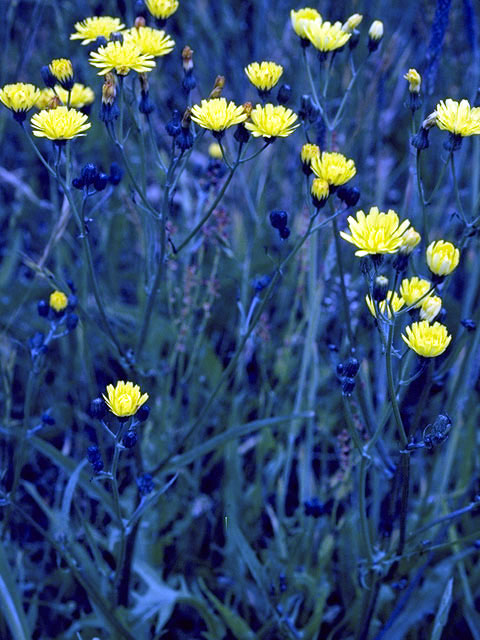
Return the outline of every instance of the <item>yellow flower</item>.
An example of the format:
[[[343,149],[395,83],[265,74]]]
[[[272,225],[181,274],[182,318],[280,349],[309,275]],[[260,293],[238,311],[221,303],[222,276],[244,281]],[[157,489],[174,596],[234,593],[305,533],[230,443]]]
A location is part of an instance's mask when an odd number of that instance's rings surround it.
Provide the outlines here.
[[[359,26],[363,19],[363,15],[356,13],[349,17],[347,21],[342,25],[342,30],[348,33],[353,33],[354,30]]]
[[[390,210],[386,213],[379,211],[378,206],[371,207],[367,215],[361,210],[357,211],[355,220],[352,215],[348,217],[349,228],[352,235],[342,231],[339,233],[343,239],[353,244],[359,248],[355,255],[361,257],[371,254],[379,254],[394,253],[398,251],[402,243],[402,236],[410,224],[409,219],[405,220],[400,224],[396,211]]]
[[[415,276],[409,279],[403,279],[400,288],[400,292],[407,306],[421,307],[425,299],[423,299],[418,303],[419,299],[427,293],[431,287],[431,283],[427,280],[419,278]]]
[[[458,266],[460,255],[459,249],[455,247],[452,243],[442,240],[431,242],[426,251],[426,260],[429,268],[432,273],[437,276],[443,277],[450,274]]]
[[[70,98],[70,106],[79,109],[90,104],[94,101],[95,95],[91,88],[79,83],[75,83],[71,89]],[[36,104],[36,108],[41,109],[49,108],[53,98],[54,99],[57,95],[63,105],[67,106],[68,96],[68,92],[59,85],[55,85],[55,90],[49,88],[45,88],[40,92],[40,96]]]
[[[237,106],[232,100],[228,103],[224,97],[220,98],[215,98],[208,100],[201,100],[201,106],[193,105],[191,112],[191,119],[202,127],[213,131],[220,132],[234,125],[245,121],[247,115],[244,110],[243,106]]]
[[[451,340],[451,335],[449,335],[446,327],[438,322],[435,322],[432,326],[426,319],[406,327],[406,336],[402,334],[402,338],[409,347],[419,355],[426,358],[435,357],[441,355],[447,348]]]
[[[166,55],[172,51],[175,45],[175,41],[168,35],[164,31],[145,26],[141,26],[130,29],[123,33],[124,39],[128,40],[136,44],[142,53],[158,57]]]
[[[29,110],[36,104],[40,97],[40,90],[32,84],[20,83],[14,84],[6,84],[0,91],[0,101],[9,109],[14,113],[14,117],[20,122],[25,119],[26,113]]]
[[[298,11],[291,10],[290,15],[292,26],[295,32],[299,37],[308,42],[308,40],[305,29],[308,24],[313,21],[319,21],[321,24],[322,18],[319,12],[315,9],[306,7],[298,10]]]
[[[281,105],[275,106],[269,102],[263,106],[258,103],[252,110],[250,116],[252,122],[245,123],[245,128],[251,131],[252,135],[256,137],[262,136],[266,138],[287,137],[300,125],[295,123],[297,116],[292,110]]]
[[[116,41],[110,42],[106,45],[91,53],[89,61],[91,65],[101,69],[97,75],[104,75],[109,72],[115,70],[117,74],[125,76],[132,70],[141,73],[150,72],[155,66],[155,62],[152,55],[142,53],[138,46],[130,40],[126,39],[123,43]]]
[[[409,227],[405,232],[402,237],[402,243],[400,247],[400,252],[406,255],[410,255],[413,251],[413,250],[419,243],[421,239],[420,235],[413,227]]]
[[[72,62],[69,59],[63,58],[52,60],[48,66],[48,68],[53,77],[60,83],[62,87],[68,90],[74,85],[73,78],[74,74]]]
[[[386,299],[378,303],[378,308],[381,314],[386,316],[390,319],[392,315],[391,308],[395,314],[404,306],[405,302],[402,297],[397,294],[397,292],[393,292],[393,298],[392,296],[392,292],[393,291],[389,290],[386,295]],[[367,295],[365,299],[371,314],[377,319],[377,316],[373,299],[368,295]]]
[[[374,20],[370,26],[368,34],[370,39],[374,41],[380,41],[384,34],[384,30],[383,23],[379,20]]]
[[[131,382],[117,381],[116,386],[109,384],[106,389],[108,396],[102,395],[110,411],[118,417],[126,417],[134,415],[141,406],[146,402],[149,397],[147,393],[141,394],[139,385],[135,385]]]
[[[332,24],[329,22],[311,21],[305,25],[305,32],[308,39],[313,45],[317,49],[322,52],[332,51],[343,47],[351,37],[351,33],[344,31],[340,22]]]
[[[311,163],[311,169],[316,176],[324,179],[331,185],[336,187],[344,184],[356,175],[356,169],[354,161],[346,158],[343,154],[336,152],[323,152],[322,154],[312,158]]]
[[[301,153],[301,158],[302,164],[309,166],[311,162],[314,157],[319,156],[320,152],[319,145],[307,143],[302,146]]]
[[[58,313],[64,311],[68,304],[68,298],[66,294],[58,290],[56,290],[50,294],[49,301],[49,306],[53,309]]]
[[[314,204],[319,208],[324,205],[329,195],[329,185],[327,181],[321,178],[315,178],[312,182],[311,189],[311,193],[313,200]]]
[[[50,88],[45,88],[40,91],[40,95],[35,105],[39,110],[50,108],[53,103],[52,100],[55,100],[56,98],[55,92]],[[61,86],[57,85],[57,88]]]
[[[210,157],[214,159],[222,159],[223,156],[221,147],[220,146],[217,142],[213,142],[209,145],[208,152]]]
[[[455,135],[464,137],[467,136],[480,134],[480,108],[471,108],[468,100],[462,100],[460,103],[449,98],[444,101],[440,101],[436,107],[436,124],[441,130],[446,130]]]
[[[103,37],[108,40],[112,33],[120,32],[125,26],[119,18],[113,18],[109,16],[95,16],[93,17],[89,17],[82,21],[75,23],[74,28],[76,31],[70,35],[70,40],[82,40],[81,44],[86,45],[94,41],[99,37]]]
[[[31,123],[34,135],[38,137],[45,137],[51,140],[66,140],[86,135],[84,132],[91,127],[86,115],[72,108],[69,109],[65,106],[61,106],[54,109],[43,110],[32,116]]]
[[[154,17],[158,19],[165,20],[174,13],[175,13],[178,8],[179,4],[178,0],[144,0],[148,10]]]
[[[409,91],[412,93],[419,93],[420,91],[422,78],[418,71],[414,68],[410,68],[408,72],[403,76],[405,80],[407,80],[409,84]]]
[[[421,302],[420,312],[420,316],[421,320],[425,320],[431,323],[440,312],[442,305],[442,299],[438,296],[429,296]]]
[[[255,62],[248,65],[244,70],[250,82],[261,92],[267,92],[275,86],[283,73],[283,68],[282,66],[270,61],[262,61],[261,63]]]

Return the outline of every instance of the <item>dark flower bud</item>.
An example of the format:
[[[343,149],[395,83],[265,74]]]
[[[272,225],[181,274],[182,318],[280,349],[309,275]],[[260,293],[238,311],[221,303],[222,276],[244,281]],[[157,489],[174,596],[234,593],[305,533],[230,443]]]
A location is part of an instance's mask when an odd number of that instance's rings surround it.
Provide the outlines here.
[[[405,271],[408,265],[409,258],[409,254],[404,253],[400,251],[396,254],[392,264],[395,270],[399,273]]]
[[[172,137],[176,137],[180,134],[182,129],[181,122],[181,115],[179,110],[174,109],[172,113],[172,117],[165,126],[168,135]]]
[[[354,378],[357,374],[359,370],[360,364],[357,358],[351,356],[344,362],[344,376],[348,378]]]
[[[104,466],[103,460],[101,458],[97,460],[92,464],[93,470],[94,472],[98,474],[99,473],[103,470]]]
[[[110,174],[109,179],[111,184],[115,186],[119,184],[121,182],[123,175],[123,170],[118,163],[114,162],[113,162],[110,167]]]
[[[374,284],[372,294],[374,300],[378,302],[385,300],[387,295],[389,281],[384,275],[380,275],[376,277]]]
[[[137,482],[138,489],[141,496],[146,496],[154,490],[154,483],[151,474],[145,473],[137,478],[136,482]]]
[[[195,76],[194,75],[193,70],[188,70],[184,75],[182,82],[182,89],[187,96],[197,85]]]
[[[341,377],[342,376],[344,375],[344,364],[340,362],[339,364],[338,362],[336,369],[337,375]]]
[[[123,43],[124,40],[123,35],[122,33],[118,32],[112,32],[110,36],[110,41],[114,42],[118,42]]]
[[[150,412],[150,407],[144,403],[137,411],[135,415],[135,418],[137,422],[143,422],[147,420],[149,416]]]
[[[56,78],[53,75],[48,65],[42,66],[41,73],[41,74],[44,84],[49,88],[53,88],[57,82]]]
[[[290,85],[286,84],[282,84],[279,89],[277,95],[277,100],[279,104],[284,105],[288,103],[291,98],[292,94],[292,90]]]
[[[458,134],[450,133],[447,139],[443,144],[443,146],[447,151],[452,152],[459,150],[462,144],[462,136]]]
[[[122,443],[125,448],[133,448],[138,440],[138,436],[136,430],[132,429],[131,429],[127,431],[122,440]]]
[[[40,317],[47,317],[50,309],[49,304],[44,300],[40,300],[37,305],[37,311]]]
[[[303,120],[307,120],[311,123],[315,122],[319,115],[319,111],[308,94],[304,94],[301,99],[301,104],[300,108],[298,112],[299,117]]]
[[[265,275],[260,277],[253,280],[252,285],[254,289],[257,293],[261,291],[266,288],[269,284],[271,280],[271,276],[267,275]]]
[[[66,315],[65,325],[68,331],[73,331],[77,326],[79,321],[79,317],[74,313],[70,313]]]
[[[429,147],[429,129],[425,128],[421,126],[418,131],[411,139],[411,145],[420,151],[425,149]]]
[[[88,409],[88,413],[91,418],[101,419],[105,416],[106,410],[105,403],[102,397],[98,397],[93,399],[90,404]]]
[[[471,332],[476,330],[476,323],[471,319],[466,318],[468,319],[462,319],[461,323],[467,331]]]
[[[83,189],[85,185],[83,180],[81,177],[77,177],[72,180],[72,186],[77,189],[81,190]]]
[[[50,415],[49,411],[45,411],[42,415],[41,417],[42,423],[46,425],[50,425],[50,426],[55,424],[55,420],[53,416]]]
[[[102,46],[106,46],[108,42],[108,40],[103,36],[98,36],[95,41],[93,45],[93,49],[96,50],[100,47]]]
[[[183,151],[190,149],[193,145],[193,135],[191,132],[189,127],[181,127],[181,130],[179,134],[176,138],[176,145]]]
[[[240,143],[245,144],[249,139],[250,135],[249,131],[245,128],[244,123],[241,123],[237,125],[234,135],[235,140]]]
[[[285,574],[281,573],[279,575],[279,589],[282,593],[286,591],[287,589],[287,582]]]
[[[155,106],[149,97],[149,92],[141,91],[141,97],[138,105],[139,111],[145,115],[149,115],[155,110]]]
[[[360,197],[360,191],[355,187],[342,186],[337,189],[336,194],[338,198],[347,204],[347,206],[351,207],[355,206],[358,202]]]
[[[103,172],[99,172],[95,178],[93,182],[93,184],[94,188],[98,191],[100,191],[104,190],[108,183],[109,179],[109,175]]]
[[[97,169],[94,163],[86,163],[82,168],[80,177],[83,181],[85,186],[90,186],[94,181],[97,175]]]
[[[42,347],[45,337],[43,332],[35,332],[34,335],[29,338],[29,345],[32,350],[37,350]]]
[[[272,227],[276,229],[281,229],[287,226],[288,220],[288,215],[286,211],[282,210],[272,210],[269,216]]]
[[[287,226],[286,226],[279,229],[279,234],[281,239],[285,240],[289,237],[291,232],[289,227]]]
[[[352,394],[355,387],[355,379],[350,377],[346,377],[343,381],[342,386],[342,395],[346,397],[348,397]]]
[[[97,461],[101,459],[101,454],[98,446],[96,445],[92,445],[88,447],[87,452],[87,459],[89,463],[93,464]]]

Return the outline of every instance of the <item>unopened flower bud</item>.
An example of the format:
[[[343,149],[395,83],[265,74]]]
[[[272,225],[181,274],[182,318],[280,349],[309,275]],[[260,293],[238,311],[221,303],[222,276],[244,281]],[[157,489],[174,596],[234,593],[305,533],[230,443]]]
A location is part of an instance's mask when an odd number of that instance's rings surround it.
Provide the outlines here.
[[[379,20],[375,20],[371,25],[368,34],[369,35],[368,48],[370,53],[375,51],[378,47],[384,34],[384,30],[383,23]]]
[[[277,95],[277,99],[278,103],[282,105],[286,105],[290,100],[292,95],[292,89],[290,85],[286,84],[282,84],[279,88]]]
[[[350,397],[352,394],[355,387],[355,378],[346,377],[343,379],[342,386],[342,395],[346,397]]]
[[[355,206],[358,202],[360,197],[360,191],[355,187],[351,187],[343,185],[336,189],[336,194],[340,200],[342,200],[347,206],[351,207]]]
[[[95,178],[93,184],[94,188],[98,191],[101,191],[105,189],[108,183],[109,179],[109,175],[103,172],[99,172]]]
[[[225,77],[223,76],[218,75],[215,80],[214,86],[212,90],[209,95],[208,99],[210,99],[219,98],[225,85]]]
[[[354,378],[358,372],[360,367],[360,363],[356,357],[351,356],[345,361],[343,370],[344,372],[344,376],[348,378]]]
[[[90,404],[88,410],[89,417],[101,420],[105,416],[106,410],[105,402],[102,397],[98,397],[93,399]]]
[[[286,240],[290,235],[291,232],[289,227],[287,226],[286,226],[279,229],[279,235],[282,240]]]
[[[192,71],[194,66],[193,61],[193,55],[194,51],[187,45],[182,49],[182,63],[184,71],[187,72]]]
[[[272,227],[279,230],[283,228],[287,225],[288,221],[288,215],[286,211],[282,210],[272,210],[269,215],[270,221]]]
[[[387,295],[388,289],[388,285],[389,283],[388,278],[382,275],[378,275],[375,280],[372,293],[373,299],[379,302],[385,300]]]

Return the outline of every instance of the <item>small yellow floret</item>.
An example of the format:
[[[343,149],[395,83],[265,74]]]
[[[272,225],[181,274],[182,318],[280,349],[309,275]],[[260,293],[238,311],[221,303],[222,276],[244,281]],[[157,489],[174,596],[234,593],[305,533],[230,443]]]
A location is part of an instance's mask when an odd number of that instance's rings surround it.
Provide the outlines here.
[[[57,312],[57,313],[65,310],[68,305],[68,298],[66,294],[58,290],[56,290],[50,294],[49,301],[49,306]]]
[[[343,154],[336,152],[324,152],[320,155],[314,156],[311,161],[311,169],[316,176],[325,179],[331,186],[341,186],[353,178],[356,173],[356,169],[354,161],[346,158]]]
[[[400,292],[407,306],[421,307],[425,299],[423,297],[431,289],[431,283],[427,280],[418,278],[417,275],[409,279],[403,279],[400,288]]]
[[[392,315],[391,310],[396,313],[404,306],[405,302],[397,293],[390,290],[386,294],[386,299],[378,303],[378,308],[381,314],[388,317],[390,319]],[[368,294],[365,299],[371,314],[377,319],[377,315],[373,299]]]
[[[404,254],[409,255],[413,252],[414,248],[418,245],[421,239],[420,235],[413,227],[409,227],[405,232],[402,237],[402,243],[400,247],[400,252]]]
[[[286,137],[292,134],[299,124],[295,124],[297,118],[297,114],[282,105],[273,106],[270,102],[263,106],[258,103],[252,110],[250,116],[251,122],[246,122],[245,127],[251,132],[254,137],[263,137],[267,138]]]
[[[444,101],[440,101],[437,105],[435,111],[435,123],[440,129],[449,131],[450,133],[464,137],[467,136],[480,134],[480,108],[471,108],[469,102],[464,99],[460,103],[449,98]]]
[[[84,132],[91,127],[86,114],[84,114],[72,108],[68,109],[66,106],[61,106],[54,109],[43,110],[38,113],[33,115],[31,119],[31,124],[33,131],[33,135],[39,137],[45,137],[52,140],[66,140],[86,135]]]
[[[420,91],[422,78],[418,71],[414,68],[410,68],[407,73],[403,76],[405,80],[407,80],[409,84],[409,91],[412,93],[419,93]]]
[[[312,159],[320,155],[320,149],[318,145],[309,143],[307,143],[302,146],[301,153],[301,158],[302,164],[306,165],[310,165]]]
[[[179,4],[178,0],[144,0],[146,6],[149,11],[155,18],[165,20],[178,10]]]
[[[243,106],[238,106],[231,100],[228,104],[226,98],[215,98],[208,100],[202,100],[200,105],[193,105],[191,112],[191,119],[202,127],[214,131],[223,131],[227,128],[245,121],[247,117]]]
[[[426,251],[426,259],[429,269],[434,275],[442,277],[451,274],[458,265],[459,263],[460,254],[459,249],[455,247],[452,243],[442,240],[431,242]]]
[[[146,392],[142,395],[139,385],[133,385],[133,382],[117,381],[115,388],[111,383],[106,387],[107,395],[103,394],[102,395],[110,411],[118,417],[126,417],[134,415],[142,405],[146,402],[149,396]]]
[[[73,79],[73,67],[72,63],[69,59],[61,58],[52,60],[49,65],[49,69],[52,75],[62,84]]]
[[[315,200],[321,203],[327,199],[329,195],[329,185],[327,181],[321,178],[316,178],[312,181],[311,190],[311,194]]]
[[[420,309],[420,320],[426,320],[432,323],[436,316],[440,313],[442,306],[442,299],[438,296],[429,296],[422,301]]]
[[[376,20],[372,22],[372,23],[369,29],[368,35],[371,40],[376,41],[381,40],[384,34],[384,29],[383,24],[380,20]]]
[[[275,86],[283,73],[283,67],[271,61],[262,61],[261,63],[255,62],[248,65],[244,70],[250,82],[260,91],[269,91]]]
[[[164,31],[144,26],[134,27],[124,32],[124,39],[129,40],[140,48],[141,53],[151,55],[155,57],[165,56],[172,51],[175,45],[175,41],[168,35]]]
[[[343,47],[351,37],[351,33],[347,32],[342,29],[342,23],[338,22],[332,24],[328,22],[311,21],[305,27],[305,32],[308,39],[316,49],[322,52],[329,52]]]
[[[222,159],[223,156],[221,147],[220,146],[217,142],[214,142],[209,145],[208,152],[210,157],[214,159]]]
[[[0,91],[0,101],[9,109],[14,112],[26,112],[32,108],[36,104],[40,97],[40,90],[32,84],[24,83],[16,83],[14,84],[6,84]]]
[[[363,19],[363,15],[356,13],[349,17],[347,21],[342,25],[342,30],[348,33],[353,33],[355,29],[359,26]]]
[[[406,327],[406,336],[402,334],[402,338],[409,347],[419,355],[426,358],[435,357],[441,355],[446,349],[450,343],[452,338],[445,326],[436,321],[432,326],[428,321],[424,320]]]
[[[359,250],[355,252],[356,256],[363,257],[367,255],[394,253],[398,251],[402,243],[402,236],[410,224],[409,219],[405,220],[400,224],[396,211],[390,210],[386,213],[379,211],[377,206],[372,207],[366,216],[362,209],[356,212],[356,219],[351,216],[348,217],[349,228],[351,235],[340,230],[340,234],[343,239],[357,246]]]
[[[108,40],[112,33],[117,33],[122,31],[125,26],[119,18],[113,18],[109,16],[96,16],[90,17],[78,22],[74,24],[75,32],[70,35],[70,40],[81,40],[83,46],[95,41],[99,37],[103,37]]]
[[[115,41],[111,42],[95,51],[90,54],[89,62],[93,66],[100,68],[98,75],[104,75],[109,72],[115,70],[117,74],[124,76],[128,74],[131,70],[141,73],[150,72],[155,66],[155,62],[152,55],[142,53],[138,46],[130,40],[127,39],[123,42]]]
[[[299,11],[291,10],[290,15],[292,26],[297,36],[305,40],[308,40],[305,29],[308,24],[313,21],[317,21],[322,22],[322,18],[319,12],[315,9],[307,7],[297,10]]]

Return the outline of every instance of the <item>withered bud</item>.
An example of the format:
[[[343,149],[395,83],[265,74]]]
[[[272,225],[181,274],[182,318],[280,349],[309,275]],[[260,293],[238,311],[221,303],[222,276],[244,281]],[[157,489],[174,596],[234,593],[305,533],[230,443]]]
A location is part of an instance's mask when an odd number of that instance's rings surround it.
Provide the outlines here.
[[[139,73],[141,74],[138,74],[142,91],[146,93],[149,89],[149,86],[147,74],[143,73]]]
[[[191,118],[191,109],[189,106],[185,111],[182,118],[181,126],[184,128],[188,128],[190,124]]]
[[[107,105],[111,105],[114,103],[116,95],[116,84],[115,77],[113,73],[110,72],[105,75],[105,79],[102,88],[102,102]]]
[[[225,78],[226,77],[218,75],[215,80],[214,87],[211,92],[209,96],[209,99],[218,98],[220,97],[223,89],[225,85]]]
[[[134,26],[138,29],[138,28],[146,26],[146,22],[144,17],[142,16],[137,16],[135,20]]]
[[[194,51],[187,45],[183,48],[182,53],[182,62],[184,71],[187,72],[193,69],[193,55]]]
[[[46,106],[47,109],[54,109],[56,108],[62,104],[58,96],[54,94],[48,102]]]
[[[251,102],[245,102],[243,105],[244,112],[246,113],[249,118],[253,107]]]
[[[437,113],[438,112],[434,111],[425,118],[422,124],[422,128],[427,129],[427,130],[435,126],[436,122]]]

